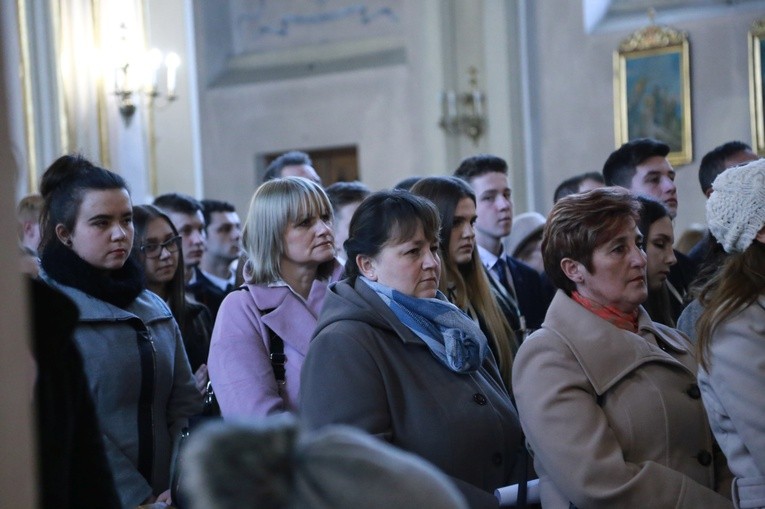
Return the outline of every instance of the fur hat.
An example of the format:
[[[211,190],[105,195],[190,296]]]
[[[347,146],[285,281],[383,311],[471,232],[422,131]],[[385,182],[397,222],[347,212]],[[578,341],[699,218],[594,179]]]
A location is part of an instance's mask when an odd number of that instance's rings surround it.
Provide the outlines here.
[[[464,498],[449,479],[435,467],[421,458],[394,447],[360,430],[348,426],[330,425],[316,431],[302,432],[292,416],[281,414],[250,422],[217,421],[203,426],[192,436],[183,452],[184,483],[191,509],[237,509],[245,507],[300,509],[353,509],[361,507],[375,509],[421,509],[427,507],[451,509],[468,509]]]
[[[543,230],[546,220],[544,216],[537,212],[525,212],[514,217],[511,232],[505,242],[505,251],[511,256],[515,257],[518,249],[524,245],[529,238]]]
[[[765,159],[759,159],[744,165],[727,169],[714,180],[712,193],[706,204],[707,225],[712,234],[723,246],[727,253],[742,252],[750,246],[758,232],[765,226]]]

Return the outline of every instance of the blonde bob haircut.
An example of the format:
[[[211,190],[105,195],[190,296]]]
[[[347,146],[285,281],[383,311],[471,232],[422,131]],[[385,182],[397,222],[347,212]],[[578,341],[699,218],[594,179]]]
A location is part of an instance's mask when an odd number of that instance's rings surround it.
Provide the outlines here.
[[[245,281],[252,284],[269,284],[282,280],[280,264],[281,258],[285,251],[284,235],[289,225],[316,216],[332,220],[332,210],[328,197],[320,186],[312,181],[301,177],[286,177],[267,181],[257,188],[251,200],[243,231],[243,246],[246,257],[243,273]],[[327,278],[331,274],[335,261],[333,259],[320,265],[317,272],[317,278]]]

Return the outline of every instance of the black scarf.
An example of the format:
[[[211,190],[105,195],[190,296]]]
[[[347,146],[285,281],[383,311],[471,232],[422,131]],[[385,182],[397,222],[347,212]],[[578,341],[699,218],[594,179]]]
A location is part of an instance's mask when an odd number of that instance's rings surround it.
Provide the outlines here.
[[[61,284],[76,288],[94,297],[119,307],[123,308],[132,303],[145,287],[144,275],[142,269],[132,256],[129,256],[124,265],[119,269],[107,272],[98,270],[77,255],[73,250],[54,240],[44,248],[41,259],[41,266],[50,277]]]

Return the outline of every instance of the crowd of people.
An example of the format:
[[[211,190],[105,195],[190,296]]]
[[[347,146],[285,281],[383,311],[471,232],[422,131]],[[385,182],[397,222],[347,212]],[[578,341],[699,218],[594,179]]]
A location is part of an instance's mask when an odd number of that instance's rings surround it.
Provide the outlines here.
[[[450,176],[411,177],[390,189],[373,192],[360,182],[323,183],[307,154],[292,150],[271,161],[242,221],[231,202],[170,193],[155,197],[152,204],[134,204],[125,180],[79,155],[62,155],[43,174],[39,194],[22,198],[17,208],[22,269],[31,275],[37,413],[42,507],[48,508],[177,507],[181,509],[395,507],[491,508],[500,505],[494,490],[517,484],[516,507],[570,508],[596,507],[765,508],[765,431],[762,396],[765,391],[765,162],[740,141],[723,144],[703,157],[698,177],[705,197],[708,230],[688,253],[674,249],[678,198],[667,144],[646,137],[625,143],[607,157],[601,172],[582,173],[559,184],[548,216],[532,211],[515,215],[507,162],[484,153],[464,159]],[[538,483],[540,501],[529,495],[531,483]],[[55,320],[43,309],[55,305]]]

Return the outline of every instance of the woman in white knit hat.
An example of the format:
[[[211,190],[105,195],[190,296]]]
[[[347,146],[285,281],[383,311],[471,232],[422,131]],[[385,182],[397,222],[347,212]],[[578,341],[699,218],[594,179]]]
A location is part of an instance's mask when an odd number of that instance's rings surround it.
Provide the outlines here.
[[[722,267],[702,291],[701,299],[704,309],[698,324],[699,384],[712,429],[734,475],[733,498],[737,508],[765,508],[765,375],[765,159],[723,171],[713,183],[713,192],[706,205],[708,227],[729,254]]]

